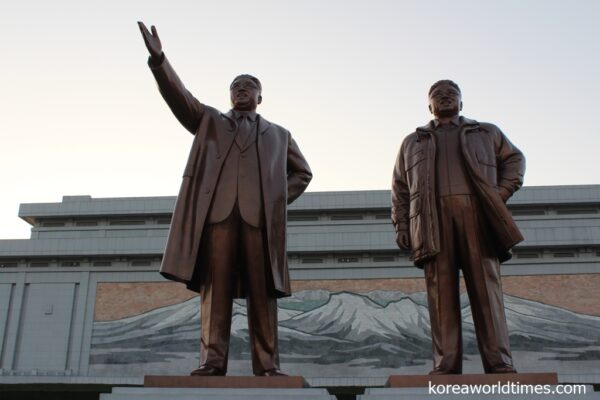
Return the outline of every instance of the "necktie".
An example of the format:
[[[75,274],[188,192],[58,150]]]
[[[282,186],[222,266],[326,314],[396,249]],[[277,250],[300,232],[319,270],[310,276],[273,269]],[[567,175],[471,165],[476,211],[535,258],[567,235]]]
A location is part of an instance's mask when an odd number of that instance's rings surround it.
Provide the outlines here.
[[[238,122],[238,129],[237,134],[235,139],[239,147],[243,149],[244,145],[247,141],[251,131],[250,122],[246,116],[241,116]]]

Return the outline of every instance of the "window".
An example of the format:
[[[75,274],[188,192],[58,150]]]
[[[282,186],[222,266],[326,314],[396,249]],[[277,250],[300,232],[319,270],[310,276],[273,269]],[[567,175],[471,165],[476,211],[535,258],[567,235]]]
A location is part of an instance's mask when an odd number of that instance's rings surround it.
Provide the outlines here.
[[[61,263],[62,266],[69,267],[75,267],[80,266],[80,262],[78,261],[65,261]]]
[[[373,259],[374,262],[391,262],[395,261],[395,257],[390,255],[391,256],[374,256]]]
[[[47,267],[49,266],[49,262],[43,261],[34,261],[36,262],[31,262],[30,265],[32,267]]]
[[[539,254],[538,253],[534,253],[531,252],[527,253],[518,253],[516,254],[517,258],[530,259],[535,258],[539,258]]]
[[[147,222],[144,220],[113,220],[108,224],[113,225],[143,225]]]
[[[0,268],[13,268],[18,267],[18,263],[17,262],[9,261],[0,261]]]
[[[113,264],[109,261],[94,261],[93,264],[93,266],[100,267],[105,267],[110,266]]]
[[[515,216],[528,216],[545,215],[545,211],[544,210],[528,209],[514,209],[516,210],[511,210],[512,215]]]
[[[336,221],[357,220],[362,220],[363,218],[363,216],[358,214],[349,214],[345,215],[333,215],[331,216],[331,220]]]
[[[61,221],[45,221],[47,222],[43,222],[42,225],[44,227],[61,227],[65,226],[65,222]]]
[[[580,208],[578,209],[575,208],[571,209],[559,209],[555,212],[559,215],[567,215],[572,214],[570,215],[577,214],[593,214],[597,213],[597,210],[593,208]]]
[[[318,221],[319,219],[320,218],[316,215],[289,215],[288,217],[288,221],[292,222],[295,221]]]
[[[323,263],[323,259],[321,258],[303,258],[302,261],[303,264],[318,264]]]
[[[336,260],[340,263],[354,263],[359,261],[360,260],[356,257],[341,257],[343,258],[339,258]]]
[[[98,226],[98,222],[96,221],[76,221],[75,224],[77,226],[87,227],[88,226]]]
[[[132,261],[131,262],[131,266],[149,266],[151,265],[151,261],[149,260],[134,260]]]
[[[572,252],[556,252],[558,253],[554,253],[553,256],[555,258],[566,258],[575,257],[575,254]]]

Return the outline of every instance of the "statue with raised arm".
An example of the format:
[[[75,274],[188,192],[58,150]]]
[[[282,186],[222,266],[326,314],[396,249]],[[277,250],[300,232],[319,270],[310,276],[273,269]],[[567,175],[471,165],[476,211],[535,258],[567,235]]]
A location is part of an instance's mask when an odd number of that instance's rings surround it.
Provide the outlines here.
[[[462,270],[469,298],[480,353],[486,373],[515,373],[510,347],[504,308],[500,274],[500,262],[510,259],[510,249],[524,239],[504,203],[522,186],[525,167],[524,156],[495,125],[469,119],[459,115],[462,108],[461,90],[454,81],[443,80],[435,83],[429,90],[429,109],[435,118],[406,137],[400,148],[393,173],[392,194],[392,218],[396,231],[396,242],[400,248],[410,251],[412,259],[417,266],[424,269],[427,291],[433,349],[433,374],[462,374],[462,324],[459,289],[459,270]]]
[[[148,64],[157,82],[161,94],[180,123],[195,136],[176,203],[160,273],[168,279],[185,283],[190,290],[201,293],[201,311],[200,366],[190,374],[202,376],[226,375],[227,368],[233,298],[246,298],[253,373],[258,376],[284,375],[280,370],[277,333],[277,298],[291,295],[286,252],[286,232],[287,206],[302,194],[312,178],[312,173],[297,144],[286,129],[263,118],[255,111],[262,100],[260,80],[250,75],[238,75],[230,85],[231,110],[223,113],[198,101],[185,87],[166,58],[156,28],[152,25],[151,32],[139,21],[139,27],[150,55]]]

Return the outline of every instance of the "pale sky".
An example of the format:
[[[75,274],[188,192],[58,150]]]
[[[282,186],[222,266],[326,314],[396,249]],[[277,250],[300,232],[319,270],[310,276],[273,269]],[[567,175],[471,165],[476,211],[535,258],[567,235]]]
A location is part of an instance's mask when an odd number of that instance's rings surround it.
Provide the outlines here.
[[[365,1],[267,1],[263,0],[243,1],[0,1],[0,6],[0,111],[1,159],[0,238],[28,238],[30,226],[17,217],[19,203],[60,202],[63,195],[91,195],[95,197],[176,196],[192,138],[177,122],[159,94],[146,62],[148,55],[135,21],[156,25],[166,54],[184,82],[200,101],[226,112],[229,108],[228,86],[235,75],[246,72],[261,78],[264,100],[258,111],[268,119],[290,129],[315,173],[308,191],[389,189],[396,153],[403,138],[432,118],[427,109],[427,92],[432,82],[449,77],[462,87],[465,116],[498,125],[527,156],[526,185],[600,184],[598,114],[600,110],[600,1],[501,0],[491,1]]]

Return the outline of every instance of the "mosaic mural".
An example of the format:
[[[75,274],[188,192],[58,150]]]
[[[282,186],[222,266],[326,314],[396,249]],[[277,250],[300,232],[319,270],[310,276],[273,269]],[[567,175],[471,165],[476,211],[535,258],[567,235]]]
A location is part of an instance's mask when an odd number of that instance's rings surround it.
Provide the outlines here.
[[[405,373],[427,373],[431,367],[430,327],[425,292],[404,293],[400,291],[378,290],[362,293],[321,290],[302,290],[287,298],[279,300],[279,338],[282,366],[286,373],[310,377],[369,376],[377,377]],[[135,315],[107,321],[94,322],[90,360],[90,375],[188,374],[198,364],[200,321],[198,296],[177,303],[152,309]],[[505,304],[511,343],[517,368],[520,372],[549,371],[576,373],[600,373],[600,317],[571,311],[563,308],[505,294]],[[237,300],[234,304],[229,369],[231,375],[251,375],[245,302]],[[465,372],[482,372],[467,295],[462,294],[462,301]]]

